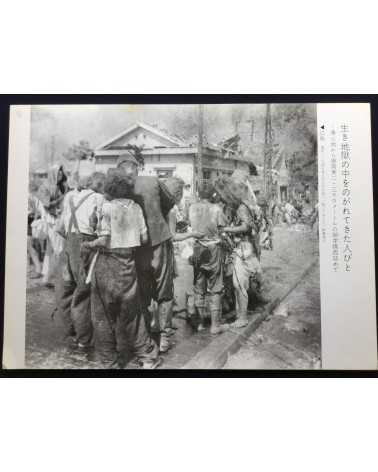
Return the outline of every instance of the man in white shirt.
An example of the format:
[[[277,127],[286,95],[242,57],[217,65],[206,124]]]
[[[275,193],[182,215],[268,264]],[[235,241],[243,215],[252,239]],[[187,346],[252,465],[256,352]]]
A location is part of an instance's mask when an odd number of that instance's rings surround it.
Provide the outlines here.
[[[103,195],[94,189],[98,190],[105,178],[104,174],[96,173],[89,176],[81,176],[78,188],[67,193],[63,203],[62,221],[66,236],[66,246],[62,258],[60,283],[57,292],[57,304],[65,329],[65,334],[67,338],[81,348],[87,348],[91,343],[93,329],[90,314],[90,286],[85,282],[88,269],[93,255],[89,250],[85,251],[80,249],[83,242],[91,241],[96,238],[97,222],[97,213],[102,207],[104,200]]]

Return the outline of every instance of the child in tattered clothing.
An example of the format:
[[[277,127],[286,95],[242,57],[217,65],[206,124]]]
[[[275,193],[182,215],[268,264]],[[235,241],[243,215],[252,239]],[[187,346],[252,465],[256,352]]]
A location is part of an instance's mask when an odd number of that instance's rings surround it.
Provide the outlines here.
[[[131,357],[135,356],[140,366],[144,368],[155,368],[160,362],[157,345],[151,338],[147,330],[145,316],[142,310],[136,271],[134,254],[135,248],[145,243],[148,237],[147,230],[141,207],[132,200],[132,188],[122,172],[113,169],[108,171],[105,185],[105,195],[108,199],[99,212],[99,220],[98,239],[85,244],[85,248],[97,249],[97,253],[91,277],[91,307],[95,338],[95,347],[103,367],[125,367]]]

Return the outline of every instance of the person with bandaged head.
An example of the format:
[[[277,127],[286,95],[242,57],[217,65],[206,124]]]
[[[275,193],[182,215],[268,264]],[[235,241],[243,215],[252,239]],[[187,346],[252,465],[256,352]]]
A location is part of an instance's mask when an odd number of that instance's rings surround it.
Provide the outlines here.
[[[92,159],[78,161],[77,178],[77,188],[66,193],[63,203],[63,210],[60,221],[59,233],[66,238],[65,248],[61,258],[59,281],[57,288],[57,307],[64,326],[65,336],[70,346],[76,346],[80,348],[88,348],[91,344],[93,332],[90,313],[90,285],[86,284],[87,273],[93,256],[91,251],[81,249],[82,243],[96,239],[96,214],[103,204],[104,197],[100,191],[105,175],[98,173],[94,175],[95,165]]]

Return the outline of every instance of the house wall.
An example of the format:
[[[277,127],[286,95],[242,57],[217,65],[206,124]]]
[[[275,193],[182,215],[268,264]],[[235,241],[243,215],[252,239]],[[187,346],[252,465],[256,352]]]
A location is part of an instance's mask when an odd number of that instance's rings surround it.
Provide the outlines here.
[[[156,175],[158,170],[168,170],[172,172],[172,174],[183,179],[186,184],[193,185],[193,155],[155,155],[152,156],[144,155],[144,160],[145,164],[144,169],[140,171],[140,175]]]
[[[236,169],[240,169],[249,173],[249,167],[247,162],[232,160],[233,159],[217,158],[213,158],[205,156],[203,159],[203,166],[204,178],[214,179],[222,175],[231,175]]]
[[[165,170],[169,171],[174,175],[183,179],[185,183],[190,184],[192,189],[194,189],[194,166],[195,154],[156,154],[156,152],[153,154],[144,154],[144,169],[139,172],[140,175],[157,175],[157,170]],[[224,175],[231,175],[236,169],[240,169],[249,172],[249,167],[247,162],[221,158],[216,158],[208,156],[203,156],[203,168],[205,179],[213,180],[219,176]],[[102,156],[100,154],[96,156],[96,170],[106,173],[108,169],[116,166],[117,156]]]
[[[188,184],[193,185],[193,155],[176,155],[144,155],[144,169],[139,170],[139,174],[147,176],[149,175],[153,176],[157,175],[157,170],[168,170],[172,171],[173,175],[180,177]],[[103,157],[99,154],[96,158],[96,170],[106,173],[109,168],[113,168],[116,166],[117,156]]]

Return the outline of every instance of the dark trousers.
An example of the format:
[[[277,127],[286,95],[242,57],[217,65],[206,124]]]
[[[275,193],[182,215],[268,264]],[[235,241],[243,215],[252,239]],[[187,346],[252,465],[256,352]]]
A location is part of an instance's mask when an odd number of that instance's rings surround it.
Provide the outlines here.
[[[153,298],[158,304],[173,300],[174,296],[174,250],[172,240],[167,240],[155,246],[151,247],[146,246],[138,248],[136,252],[136,265],[142,301],[145,306],[149,305]]]
[[[137,248],[136,253],[136,264],[138,280],[144,312],[148,313],[147,307],[151,304],[151,300],[155,300],[158,304],[158,317],[147,316],[146,320],[148,331],[153,335],[156,342],[160,345],[161,336],[164,336],[165,329],[169,327],[171,323],[174,294],[174,274],[175,270],[173,241],[170,239],[152,247],[145,246]]]
[[[67,238],[65,249],[60,258],[59,265],[59,279],[57,285],[57,302],[58,310],[64,326],[65,334],[68,338],[74,336],[79,343],[83,345],[87,345],[91,343],[93,332],[90,310],[90,284],[85,283],[89,267],[94,253],[90,251],[81,251],[80,247],[82,242],[94,240],[94,236],[72,233]]]
[[[193,259],[193,269],[194,279],[193,281],[195,306],[200,309],[204,309],[206,305],[205,298],[207,293],[209,296],[210,310],[220,310],[221,307],[220,296],[223,290],[223,269],[224,257],[222,249],[219,244],[204,246],[197,241],[194,246]]]
[[[113,250],[101,252],[98,256],[91,284],[92,289],[91,300],[92,316],[94,327],[95,350],[104,367],[124,367],[130,358],[134,356],[141,362],[155,360],[159,354],[157,346],[148,333],[146,326],[146,320],[143,314],[136,273],[134,255],[131,249]]]

